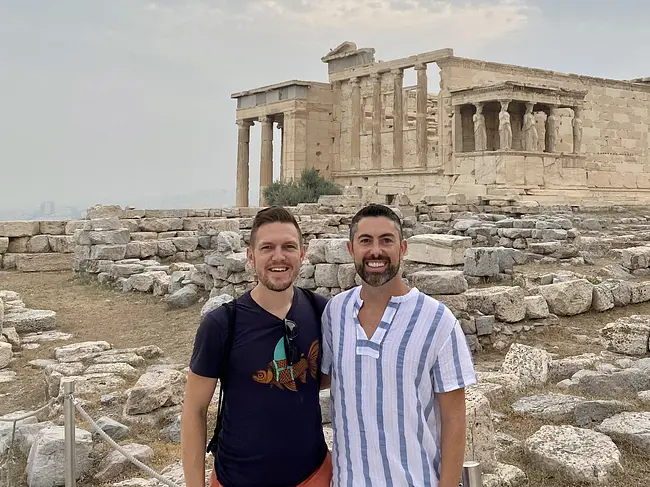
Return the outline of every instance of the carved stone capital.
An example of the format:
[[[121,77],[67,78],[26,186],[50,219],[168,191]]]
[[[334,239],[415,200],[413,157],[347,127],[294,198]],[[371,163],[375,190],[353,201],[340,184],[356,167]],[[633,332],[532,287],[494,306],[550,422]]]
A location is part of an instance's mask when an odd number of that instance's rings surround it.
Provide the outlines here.
[[[416,71],[425,70],[427,69],[427,65],[424,63],[419,63],[415,65],[414,68]]]
[[[390,71],[393,76],[398,77],[403,77],[403,69],[399,68],[397,69],[393,69]]]
[[[237,120],[236,123],[237,124],[239,128],[249,128],[254,125],[254,121],[250,120]]]
[[[370,74],[370,79],[374,82],[380,82],[381,78],[381,74],[376,72]]]
[[[268,115],[262,115],[264,116],[260,116],[258,119],[261,124],[273,123],[273,117]]]
[[[354,88],[359,86],[359,81],[357,77],[354,77],[349,79],[349,85]]]

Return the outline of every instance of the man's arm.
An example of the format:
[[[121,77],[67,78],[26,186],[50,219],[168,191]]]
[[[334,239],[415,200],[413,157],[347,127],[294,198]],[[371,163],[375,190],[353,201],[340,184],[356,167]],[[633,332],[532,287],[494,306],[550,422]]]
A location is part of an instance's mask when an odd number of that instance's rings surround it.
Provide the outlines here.
[[[441,425],[441,477],[439,487],[458,487],[461,478],[464,459],[466,432],[465,388],[454,390],[450,392],[437,394],[440,409]]]
[[[189,370],[181,419],[181,455],[184,474],[187,487],[205,487],[205,461],[207,438],[207,410],[214,393],[217,380],[197,375]]]
[[[320,389],[322,390],[330,388],[331,382],[331,378],[329,375],[323,374],[321,372],[320,385]]]

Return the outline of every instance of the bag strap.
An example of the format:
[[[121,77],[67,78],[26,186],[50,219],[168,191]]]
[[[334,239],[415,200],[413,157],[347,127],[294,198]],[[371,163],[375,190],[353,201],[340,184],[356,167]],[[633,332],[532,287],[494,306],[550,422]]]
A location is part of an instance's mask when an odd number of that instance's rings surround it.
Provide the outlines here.
[[[234,328],[236,317],[236,298],[232,301],[224,304],[227,316],[227,335],[225,345],[223,349],[223,354],[221,368],[219,375],[219,386],[218,413],[214,432],[213,436],[207,446],[207,453],[212,453],[216,456],[219,435],[222,427],[223,419],[223,412],[225,401],[225,388],[227,384],[227,380],[230,358],[230,354],[234,339]]]
[[[323,312],[326,307],[319,305],[314,292],[308,289],[301,288],[308,298],[312,307],[316,314],[317,319],[320,323]],[[322,327],[319,327],[320,332],[319,335],[319,340],[318,363],[320,364],[322,357]],[[317,375],[316,379],[318,387],[320,391],[321,373],[321,369],[319,365],[317,368]]]

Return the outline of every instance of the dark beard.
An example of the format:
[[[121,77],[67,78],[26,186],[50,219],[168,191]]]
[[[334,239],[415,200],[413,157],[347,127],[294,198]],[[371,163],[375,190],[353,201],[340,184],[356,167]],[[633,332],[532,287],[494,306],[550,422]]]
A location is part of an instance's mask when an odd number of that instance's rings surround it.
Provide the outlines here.
[[[388,267],[382,273],[372,272],[366,272],[365,265],[368,260],[378,260],[376,259],[365,259],[359,264],[355,264],[356,271],[361,279],[369,285],[373,287],[379,287],[387,283],[397,275],[399,271],[399,265],[393,265],[391,261],[386,258],[388,262]]]

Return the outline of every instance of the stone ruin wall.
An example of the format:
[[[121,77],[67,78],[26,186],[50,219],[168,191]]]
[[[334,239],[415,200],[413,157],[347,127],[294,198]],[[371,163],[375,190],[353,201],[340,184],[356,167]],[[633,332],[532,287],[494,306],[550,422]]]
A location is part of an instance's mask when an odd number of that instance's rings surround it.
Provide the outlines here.
[[[441,198],[429,197],[414,206],[402,196],[393,208],[402,218],[410,249],[401,272],[406,281],[445,303],[460,320],[472,349],[479,350],[486,345],[503,347],[515,334],[558,323],[558,317],[650,300],[650,281],[627,282],[650,276],[650,219],[646,216],[632,216],[638,208],[599,206],[576,208],[559,205],[546,207],[506,198],[467,202],[462,194]],[[185,307],[205,300],[203,312],[252,288],[257,282],[253,271],[247,266],[246,251],[253,217],[258,208],[229,208],[209,210],[134,210],[115,207],[90,208],[87,220],[74,222],[72,251],[65,256],[73,262],[62,270],[72,269],[77,277],[94,280],[124,292],[140,292],[156,294],[171,307]],[[303,230],[308,250],[297,284],[329,297],[360,284],[346,246],[349,223],[361,204],[359,199],[346,195],[322,197],[320,202],[291,208]],[[517,272],[516,265],[536,263],[556,265],[559,272],[535,274]],[[618,266],[593,279],[591,263],[601,257],[613,258]],[[566,265],[585,268],[584,274],[560,270]]]

